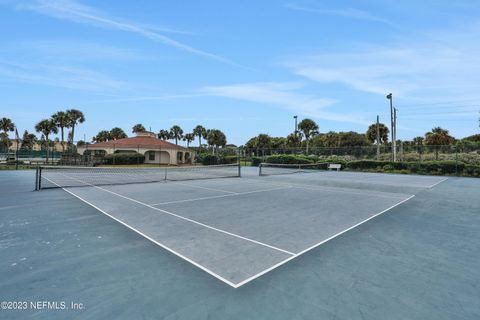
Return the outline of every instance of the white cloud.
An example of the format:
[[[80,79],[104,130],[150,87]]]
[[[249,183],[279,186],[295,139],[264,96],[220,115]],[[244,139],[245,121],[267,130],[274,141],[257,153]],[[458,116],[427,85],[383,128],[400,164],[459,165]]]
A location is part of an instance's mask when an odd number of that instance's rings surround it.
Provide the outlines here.
[[[34,11],[44,15],[50,16],[55,18],[67,20],[92,26],[113,29],[133,33],[157,42],[194,54],[205,57],[225,63],[234,65],[234,63],[227,59],[218,55],[198,49],[172,39],[154,30],[132,22],[125,22],[115,18],[109,17],[92,7],[84,5],[74,0],[33,0],[34,1],[3,2],[9,4],[14,4],[18,9]]]
[[[383,45],[375,45],[367,44],[345,52],[312,54],[307,56],[299,56],[288,59],[284,64],[290,68],[296,74],[317,82],[328,83],[341,83],[356,90],[376,94],[383,94],[392,92],[398,97],[416,101],[432,101],[459,100],[480,98],[478,87],[480,80],[480,26],[473,26],[465,30],[457,30],[453,32],[436,31],[422,38],[403,39]]]
[[[302,115],[328,120],[344,122],[350,122],[363,124],[368,123],[355,115],[351,114],[337,113],[325,110],[326,108],[335,104],[337,100],[326,98],[320,98],[310,95],[297,92],[305,85],[297,83],[246,83],[242,84],[238,84],[218,86],[211,86],[203,88],[200,92],[207,95],[229,98],[257,103],[275,107],[280,107]]]

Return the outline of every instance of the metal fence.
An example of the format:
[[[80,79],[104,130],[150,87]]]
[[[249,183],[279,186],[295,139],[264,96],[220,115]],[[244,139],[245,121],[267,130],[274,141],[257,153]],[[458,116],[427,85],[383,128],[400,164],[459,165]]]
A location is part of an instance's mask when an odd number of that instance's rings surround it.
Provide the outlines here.
[[[307,148],[246,148],[242,147],[238,148],[231,147],[225,148],[205,148],[193,147],[189,148],[190,154],[188,158],[184,154],[189,152],[184,150],[183,158],[177,154],[177,159],[173,158],[167,162],[159,155],[165,150],[159,149],[153,150],[159,154],[150,154],[146,146],[131,146],[130,152],[125,152],[124,148],[114,149],[114,155],[91,149],[94,145],[86,145],[78,149],[82,154],[75,153],[67,151],[63,153],[52,148],[49,152],[47,161],[47,150],[10,150],[0,147],[0,165],[14,167],[40,164],[94,166],[105,164],[115,165],[119,164],[142,165],[176,165],[201,163],[205,157],[229,158],[230,162],[235,158],[247,164],[255,158],[261,158],[264,162],[268,156],[284,154],[308,156],[317,161],[341,160],[347,162],[357,160],[372,160],[389,161],[393,159],[391,145],[371,146],[339,147],[310,147],[307,153]],[[480,166],[480,143],[469,143],[443,146],[432,146],[405,144],[398,144],[396,152],[397,161],[453,161]]]
[[[258,157],[265,159],[271,155],[289,154],[294,155],[302,155],[314,158],[320,160],[341,160],[345,161],[366,160],[373,160],[388,161],[393,160],[393,155],[391,146],[383,145],[379,147],[375,146],[341,147],[310,147],[307,153],[306,148],[240,148],[239,153],[244,161]],[[458,161],[467,164],[480,165],[480,144],[470,144],[464,145],[460,144],[458,145],[429,146],[421,145],[399,145],[396,149],[396,161]]]

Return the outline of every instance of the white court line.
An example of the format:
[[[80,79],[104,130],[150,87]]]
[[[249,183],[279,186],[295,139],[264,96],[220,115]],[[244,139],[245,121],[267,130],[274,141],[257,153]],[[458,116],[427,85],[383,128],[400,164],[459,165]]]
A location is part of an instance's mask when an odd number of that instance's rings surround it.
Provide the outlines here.
[[[306,253],[327,242],[345,233],[378,216],[386,212],[415,197],[415,195],[413,195],[392,206],[366,219],[338,233],[318,243],[313,245],[290,257],[257,274],[246,279],[236,284],[235,289],[271,271],[292,260]]]
[[[204,271],[234,288],[238,288],[277,268],[294,259],[335,238],[388,211],[415,197],[415,195],[412,195],[407,198],[388,208],[354,225],[334,235],[295,254],[291,253],[290,257],[238,283],[233,283],[212,271],[164,245],[157,241],[145,235],[139,231],[110,215],[101,209],[92,204],[66,189],[60,186],[47,178],[45,178],[60,187],[65,191],[88,204],[103,213],[141,235],[156,244],[170,252],[191,263]],[[114,194],[114,192],[95,186],[91,185],[92,186]],[[163,212],[165,210],[162,210],[152,207],[152,209],[158,210]],[[126,197],[117,194],[118,196],[126,198]],[[131,199],[132,201],[137,202],[136,200]],[[145,205],[151,207],[148,205],[142,204]]]
[[[236,284],[221,276],[209,269],[185,256],[154,239],[148,236],[140,231],[118,219],[100,208],[79,196],[67,189],[62,187],[48,178],[43,177],[52,183],[63,189],[66,192],[77,198],[87,204],[109,217],[142,236],[150,241],[166,250],[190,263],[204,271],[223,282],[229,285],[234,288],[238,288],[237,284]],[[288,253],[292,255],[294,253]]]
[[[432,185],[428,187],[430,189],[447,180],[449,179],[447,178],[443,179],[441,181],[437,182]]]
[[[191,202],[196,201],[213,199],[229,197],[244,195],[251,194],[266,192],[280,190],[290,189],[292,187],[286,186],[284,187],[280,187],[268,189],[258,190],[245,192],[230,194],[220,195],[216,196],[202,197],[190,199],[181,200],[165,202],[153,204],[150,205],[154,206],[158,206],[170,204],[175,204],[180,203]]]
[[[187,184],[185,183],[181,183],[176,181],[172,181],[169,183],[177,184],[194,188],[204,189],[207,190],[220,192],[232,194],[239,194],[236,192],[219,189],[212,188],[199,186]]]
[[[148,236],[140,231],[129,225],[116,218],[105,211],[86,200],[70,191],[60,186],[44,176],[44,178],[55,184],[61,188],[66,192],[77,198],[114,220],[133,231],[157,245],[171,253],[181,258],[202,270],[214,277],[231,286],[236,288],[236,284],[226,279],[207,268],[174,250],[152,238]]]
[[[265,243],[252,239],[235,234],[200,222],[162,209],[154,207],[153,206],[134,199],[120,194],[107,189],[84,182],[67,176],[69,178],[81,182],[85,184],[112,194],[125,199],[139,204],[152,209],[175,217],[201,226],[221,233],[247,241],[279,251],[290,255],[294,255],[294,253],[288,251]],[[48,180],[55,183],[47,178],[46,178]]]

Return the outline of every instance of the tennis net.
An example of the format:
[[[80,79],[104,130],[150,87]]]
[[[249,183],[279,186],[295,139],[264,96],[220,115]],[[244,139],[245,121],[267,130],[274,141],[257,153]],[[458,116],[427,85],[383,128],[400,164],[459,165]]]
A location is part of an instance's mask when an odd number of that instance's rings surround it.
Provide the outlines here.
[[[240,177],[241,173],[239,164],[225,164],[223,165],[197,166],[145,168],[107,167],[79,167],[57,166],[43,166],[37,167],[36,176],[36,190],[51,188],[58,188],[88,186],[115,185],[168,181],[178,181],[221,178]]]
[[[261,163],[259,166],[259,176],[275,175],[279,175],[299,173],[314,172],[318,171],[327,170],[328,166],[328,163],[303,164],[287,164],[265,163]]]

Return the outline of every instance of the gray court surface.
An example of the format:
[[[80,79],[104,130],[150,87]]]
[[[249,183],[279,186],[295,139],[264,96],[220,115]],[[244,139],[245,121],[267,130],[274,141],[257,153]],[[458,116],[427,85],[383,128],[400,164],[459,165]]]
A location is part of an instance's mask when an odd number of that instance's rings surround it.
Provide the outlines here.
[[[151,318],[172,319],[319,319],[477,319],[480,315],[478,304],[480,248],[480,180],[466,178],[376,174],[348,172],[327,172],[259,177],[255,168],[244,168],[242,178],[71,188],[33,191],[33,172],[1,172],[0,239],[0,299],[5,300],[44,300],[81,302],[85,310],[0,311],[2,318],[67,318],[98,319],[106,316],[127,319]]]

